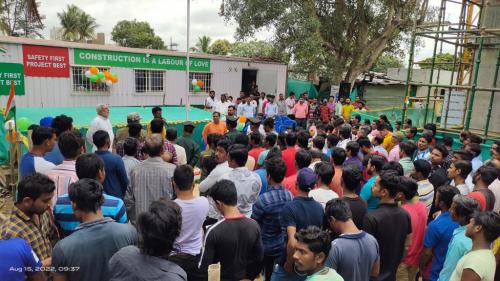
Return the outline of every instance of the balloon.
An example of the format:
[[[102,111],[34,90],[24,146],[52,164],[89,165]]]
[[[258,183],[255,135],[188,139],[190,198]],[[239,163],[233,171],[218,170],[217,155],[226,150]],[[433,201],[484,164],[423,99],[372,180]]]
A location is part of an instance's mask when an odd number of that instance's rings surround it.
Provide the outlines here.
[[[21,131],[27,131],[29,126],[34,123],[28,118],[26,117],[22,117],[18,119],[17,120],[17,128]]]
[[[12,118],[11,120],[6,121],[4,125],[5,130],[14,129],[15,129],[15,122]]]
[[[197,80],[195,79],[193,79],[191,83],[193,86],[197,85]]]
[[[12,130],[13,131],[8,131],[6,134],[6,138],[8,142],[14,143],[17,139],[17,135],[16,131]]]
[[[239,123],[241,123],[245,124],[246,122],[246,118],[247,120],[246,116],[242,115],[239,117]]]
[[[118,77],[114,76],[111,81],[112,81],[113,84],[116,84],[118,81]]]
[[[202,80],[198,80],[197,83],[197,84],[199,87],[203,87],[204,84]]]
[[[91,74],[92,75],[90,71],[88,69],[86,72],[85,70],[85,74],[84,72],[86,78],[90,78]]]
[[[99,79],[97,75],[96,74],[92,74],[90,78],[91,82],[92,82],[96,83],[98,80]]]
[[[111,80],[112,75],[111,74],[109,71],[105,71],[104,74],[106,80]]]
[[[238,123],[237,128],[236,128],[238,131],[242,131],[244,129],[245,125],[245,123]]]
[[[101,79],[104,79],[105,78],[105,74],[102,72],[98,72],[97,76]]]
[[[108,80],[104,83],[109,87],[114,83],[110,80]]]
[[[97,74],[99,72],[97,68],[95,67],[90,67],[90,69],[89,69],[92,75],[93,74]]]
[[[194,92],[198,92],[202,89],[197,85],[195,85],[193,88]]]

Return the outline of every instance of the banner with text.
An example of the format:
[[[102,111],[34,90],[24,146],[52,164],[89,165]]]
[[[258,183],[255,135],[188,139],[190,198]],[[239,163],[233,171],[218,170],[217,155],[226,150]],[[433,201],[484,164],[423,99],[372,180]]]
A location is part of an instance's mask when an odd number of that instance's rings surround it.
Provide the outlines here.
[[[0,63],[0,95],[9,95],[11,82],[9,81],[14,81],[14,87],[16,95],[25,95],[24,78],[24,69],[23,64],[13,63]]]
[[[67,48],[51,47],[43,46],[23,45],[23,61],[25,68],[25,76],[44,77],[69,77],[69,52]]]
[[[78,65],[107,66],[134,68],[149,68],[154,69],[177,70],[181,71],[186,70],[186,57],[159,55],[148,55],[140,53],[121,52],[100,50],[80,49],[74,49],[74,63]],[[202,58],[190,58],[190,71],[210,72],[210,60]]]

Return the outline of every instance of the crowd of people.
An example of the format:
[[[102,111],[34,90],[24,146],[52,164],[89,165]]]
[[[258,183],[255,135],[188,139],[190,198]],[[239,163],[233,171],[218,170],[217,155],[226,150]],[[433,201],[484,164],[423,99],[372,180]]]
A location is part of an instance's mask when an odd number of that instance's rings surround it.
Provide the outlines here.
[[[20,160],[20,178],[12,212],[0,226],[0,280],[17,280],[207,280],[210,265],[220,263],[220,280],[307,280],[429,280],[452,281],[499,280],[500,240],[500,141],[493,143],[489,152],[490,160],[482,161],[483,139],[465,130],[460,136],[460,145],[449,137],[437,138],[435,124],[426,124],[420,135],[410,119],[392,124],[384,114],[375,120],[362,120],[349,100],[325,100],[318,106],[304,94],[296,101],[294,95],[274,101],[274,95],[247,96],[243,91],[234,106],[225,94],[219,102],[211,91],[204,108],[212,112],[213,120],[204,126],[201,139],[194,138],[195,123],[185,121],[181,137],[176,129],[168,126],[159,106],[152,109],[153,119],[143,128],[138,112],[127,115],[127,127],[114,131],[109,120],[110,111],[108,105],[97,105],[97,114],[84,137],[72,128],[73,119],[65,115],[56,116],[49,126],[30,126],[32,147]],[[276,132],[275,121],[280,115],[296,121]],[[238,116],[247,117],[247,128],[237,130]],[[86,151],[86,142],[92,145],[92,151]]]

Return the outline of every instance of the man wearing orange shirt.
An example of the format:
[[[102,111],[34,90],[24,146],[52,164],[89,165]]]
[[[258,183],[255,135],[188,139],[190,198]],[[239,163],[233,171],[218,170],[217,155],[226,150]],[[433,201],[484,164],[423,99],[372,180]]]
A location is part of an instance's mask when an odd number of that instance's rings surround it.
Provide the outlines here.
[[[299,98],[299,102],[295,104],[294,109],[293,107],[292,112],[295,116],[295,119],[297,123],[297,126],[299,126],[305,129],[306,129],[307,123],[308,108],[308,104],[304,102],[304,97]]]
[[[219,134],[224,135],[227,131],[225,122],[221,121],[220,120],[220,113],[218,112],[213,112],[213,121],[209,122],[204,128],[202,132],[202,137],[205,143],[207,143],[207,135],[215,133]]]

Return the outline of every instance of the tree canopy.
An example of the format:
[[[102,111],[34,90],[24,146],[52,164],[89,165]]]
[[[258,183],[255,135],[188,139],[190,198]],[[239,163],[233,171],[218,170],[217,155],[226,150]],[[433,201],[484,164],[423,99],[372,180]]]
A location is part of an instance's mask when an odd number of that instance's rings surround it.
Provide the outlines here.
[[[204,36],[198,37],[198,40],[195,46],[191,48],[191,51],[201,53],[208,53],[211,41],[211,39],[209,36],[203,35]]]
[[[387,55],[383,54],[378,58],[376,63],[372,67],[371,71],[378,72],[384,72],[386,73],[388,68],[400,68],[404,65],[403,64],[400,58],[392,55]]]
[[[208,53],[218,55],[226,55],[228,54],[230,50],[232,45],[231,44],[228,40],[224,39],[219,39],[217,40],[216,40],[210,45],[208,49]]]
[[[233,43],[230,50],[230,54],[234,56],[247,57],[275,60],[281,61],[287,63],[289,59],[288,55],[281,52],[274,47],[271,43],[263,41],[254,40],[246,42],[237,42]]]
[[[41,31],[44,27],[42,21],[45,17],[39,14],[38,8],[40,4],[37,0],[0,0],[0,34],[4,34],[10,36],[17,36],[35,38],[43,38]]]
[[[131,21],[124,20],[117,23],[113,28],[111,34],[112,36],[112,40],[116,42],[119,46],[137,48],[161,49],[165,49],[164,41],[160,37],[156,35],[154,31],[147,22],[139,22],[135,20]]]
[[[448,53],[445,53],[441,54],[437,54],[435,60],[435,64],[434,68],[437,69],[452,71],[453,70],[453,66],[454,58],[453,54]],[[432,57],[428,57],[423,60],[416,63],[417,64],[423,69],[430,69],[432,66]],[[457,60],[457,67],[458,65],[459,59],[458,57]],[[456,66],[455,70],[458,70],[458,66],[457,68]]]
[[[66,10],[62,12],[56,14],[59,18],[62,29],[62,34],[63,40],[72,41],[79,41],[94,38],[95,30],[98,26],[94,18],[85,12],[75,5],[68,5]]]
[[[289,53],[296,69],[309,73],[315,73],[328,79],[335,84],[342,80],[353,81],[359,74],[372,68],[380,55],[385,52],[393,52],[400,49],[404,33],[411,29],[416,15],[422,20],[425,9],[419,9],[417,0],[374,0],[370,1],[362,0],[345,1],[317,0],[278,0],[274,1],[262,0],[224,0],[221,7],[221,13],[227,21],[235,21],[238,25],[236,36],[238,40],[250,37],[260,30],[264,29],[273,30],[273,43],[280,51]],[[426,7],[428,1],[424,0],[421,7]],[[419,15],[414,14],[419,11]]]

